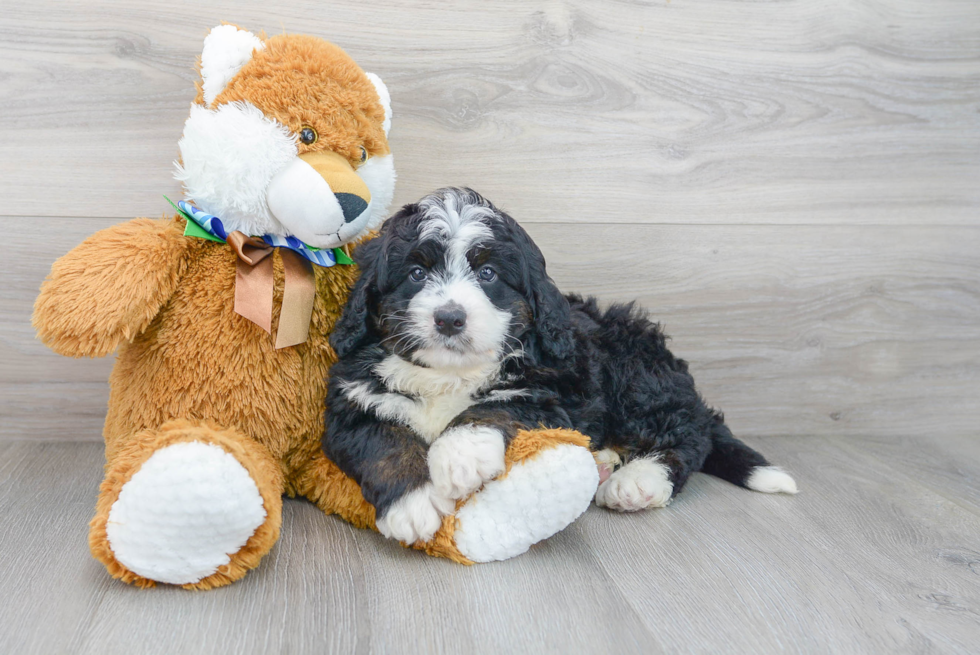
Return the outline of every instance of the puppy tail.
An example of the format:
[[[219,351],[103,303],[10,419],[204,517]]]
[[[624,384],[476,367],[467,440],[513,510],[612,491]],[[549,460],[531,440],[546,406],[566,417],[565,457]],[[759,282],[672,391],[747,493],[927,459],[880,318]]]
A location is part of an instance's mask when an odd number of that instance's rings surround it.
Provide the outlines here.
[[[734,437],[729,429],[724,423],[723,417],[719,414],[711,428],[712,450],[703,464],[702,471],[742,487],[765,493],[782,493],[795,494],[798,490],[795,480],[788,474],[777,467],[771,466],[764,456]]]

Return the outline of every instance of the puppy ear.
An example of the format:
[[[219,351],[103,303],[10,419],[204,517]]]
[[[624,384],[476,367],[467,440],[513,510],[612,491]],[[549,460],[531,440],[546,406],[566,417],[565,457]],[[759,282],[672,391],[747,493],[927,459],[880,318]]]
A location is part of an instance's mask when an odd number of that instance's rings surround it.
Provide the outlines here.
[[[570,305],[547,273],[545,259],[541,251],[527,232],[508,214],[495,209],[499,218],[502,222],[506,240],[510,240],[516,247],[515,255],[521,263],[524,273],[522,284],[525,296],[531,306],[537,344],[544,353],[559,359],[563,359],[573,354],[575,345],[572,330]]]
[[[568,302],[542,268],[539,275],[532,275],[535,305],[534,317],[541,348],[550,355],[563,360],[574,352],[574,340],[572,334],[570,307]]]
[[[370,327],[371,300],[376,290],[378,259],[382,252],[381,243],[383,237],[377,237],[359,246],[354,253],[354,258],[361,271],[360,277],[351,292],[347,303],[329,338],[329,342],[339,357],[344,357],[361,345],[368,335]]]

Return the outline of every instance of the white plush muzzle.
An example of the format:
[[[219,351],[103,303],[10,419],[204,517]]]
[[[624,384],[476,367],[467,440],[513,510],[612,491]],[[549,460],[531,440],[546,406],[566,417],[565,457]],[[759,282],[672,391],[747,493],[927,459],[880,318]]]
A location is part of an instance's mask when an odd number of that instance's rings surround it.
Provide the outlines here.
[[[296,158],[274,176],[267,189],[267,203],[272,213],[290,234],[310,245],[317,247],[336,247],[344,243],[340,232],[348,225],[363,224],[366,210],[351,223],[346,223],[340,204],[326,180],[302,159]]]
[[[372,195],[370,203],[357,217],[350,221],[346,220],[342,208],[328,182],[308,163],[297,157],[276,174],[269,183],[266,194],[267,205],[278,222],[282,224],[287,233],[314,247],[323,248],[337,247],[351,241],[364,232],[380,224],[393,195],[394,173],[391,155],[370,159],[355,172],[364,181]],[[371,173],[366,177],[361,171]]]
[[[176,165],[176,178],[183,183],[188,197],[201,209],[220,218],[228,232],[238,230],[249,235],[293,236],[314,247],[331,248],[347,243],[380,224],[393,197],[395,175],[392,155],[371,158],[355,171],[371,192],[371,200],[366,209],[352,221],[347,222],[337,199],[324,177],[298,156],[296,137],[278,122],[267,117],[256,107],[246,102],[234,102],[210,109],[193,105],[179,144],[182,161]]]

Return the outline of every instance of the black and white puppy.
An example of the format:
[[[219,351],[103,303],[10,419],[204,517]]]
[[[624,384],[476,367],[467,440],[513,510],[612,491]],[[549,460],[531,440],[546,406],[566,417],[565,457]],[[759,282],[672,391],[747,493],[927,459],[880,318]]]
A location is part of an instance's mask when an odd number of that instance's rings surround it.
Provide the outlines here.
[[[377,510],[377,526],[384,535],[408,542],[429,540],[456,502],[504,471],[504,449],[520,427],[571,427],[589,436],[600,460],[601,482],[595,500],[599,505],[625,512],[667,505],[693,472],[703,471],[756,491],[796,493],[796,482],[732,435],[720,414],[703,403],[685,362],[668,351],[663,333],[630,303],[601,311],[594,299],[562,295],[548,276],[540,250],[516,221],[472,190],[451,188],[435,192],[389,218],[378,236],[354,252],[362,274],[329,340],[340,358],[330,373],[324,450],[337,465],[360,484],[365,497]]]

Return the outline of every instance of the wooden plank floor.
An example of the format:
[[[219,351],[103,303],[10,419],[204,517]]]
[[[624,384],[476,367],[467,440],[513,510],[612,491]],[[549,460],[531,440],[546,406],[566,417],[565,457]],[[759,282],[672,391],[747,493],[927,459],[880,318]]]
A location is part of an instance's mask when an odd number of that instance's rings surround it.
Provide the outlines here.
[[[668,509],[623,516],[593,507],[569,529],[512,561],[466,568],[412,552],[323,514],[303,500],[286,502],[281,541],[256,570],[230,587],[208,592],[189,592],[167,586],[143,591],[112,580],[89,555],[85,538],[100,479],[101,447],[95,443],[0,441],[0,653],[238,653],[565,652],[620,653],[727,652],[885,653],[896,652],[975,653],[980,636],[980,443],[977,439],[754,438],[751,443],[794,472],[803,491],[796,497],[758,495],[699,474]]]
[[[0,223],[7,245],[0,300],[0,653],[168,653],[637,652],[976,653],[980,640],[980,116],[980,3],[975,0],[607,0],[410,1],[300,0],[274,6],[263,0],[80,0],[4,0],[0,14]],[[223,19],[253,30],[305,32],[334,41],[387,82],[394,106],[391,142],[399,173],[396,205],[447,184],[471,184],[528,226],[560,287],[616,300],[637,299],[665,323],[708,399],[724,410],[735,431],[795,473],[803,492],[794,498],[755,495],[700,475],[667,510],[622,517],[593,508],[567,531],[511,562],[467,568],[413,554],[296,501],[286,502],[282,540],[257,570],[229,588],[198,594],[171,588],[141,591],[111,580],[87,552],[86,533],[102,471],[100,436],[112,360],[68,360],[37,343],[28,318],[39,286],[54,259],[100,228],[167,209],[161,195],[182,195],[171,174],[204,34]]]

